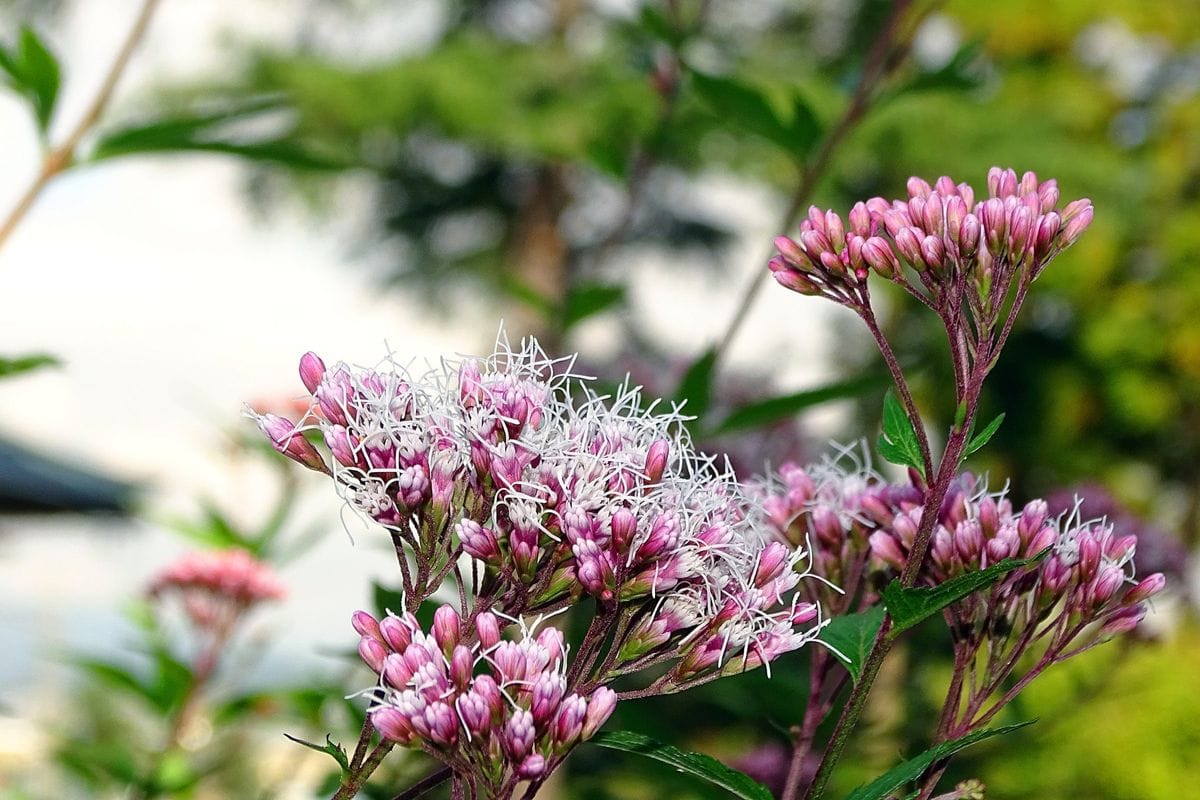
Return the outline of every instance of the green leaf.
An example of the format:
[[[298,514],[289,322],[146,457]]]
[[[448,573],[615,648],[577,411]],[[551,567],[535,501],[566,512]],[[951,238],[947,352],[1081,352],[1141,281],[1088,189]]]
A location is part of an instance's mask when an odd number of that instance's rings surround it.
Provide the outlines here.
[[[780,115],[766,93],[760,89],[731,77],[710,75],[692,70],[692,85],[703,102],[728,125],[745,130],[771,141],[797,157],[803,157],[820,135],[820,124],[806,102],[799,96],[792,97],[791,118],[786,118]]]
[[[572,288],[564,303],[562,324],[563,330],[568,330],[576,324],[589,317],[602,312],[624,301],[625,297],[625,287],[617,284],[587,283]]]
[[[711,402],[712,386],[717,355],[715,348],[711,347],[691,364],[681,380],[675,395],[676,400],[685,404],[684,411],[701,421]]]
[[[349,160],[318,153],[285,134],[257,138],[237,133],[234,124],[288,110],[277,97],[254,99],[211,113],[184,113],[111,131],[102,135],[91,153],[91,159],[97,161],[133,154],[153,152],[206,152],[227,154],[250,160],[309,170],[341,170],[356,166]]]
[[[924,477],[924,465],[918,438],[912,423],[905,410],[893,391],[889,389],[885,394],[883,410],[883,432],[877,440],[877,450],[882,457],[891,463],[914,468]]]
[[[724,434],[767,425],[792,416],[803,410],[827,402],[860,396],[873,390],[890,380],[886,373],[877,372],[835,382],[794,393],[769,398],[737,408],[720,422],[711,433]]]
[[[319,752],[323,752],[328,754],[335,759],[345,775],[350,771],[349,759],[346,750],[339,744],[333,742],[329,734],[326,735],[326,744],[322,746],[290,735],[285,733],[284,735],[287,739]]]
[[[964,450],[963,459],[968,457],[986,445],[997,432],[1005,418],[1005,414],[1001,413],[996,417],[981,431],[971,437]]]
[[[669,765],[680,771],[698,778],[718,787],[743,800],[772,800],[772,795],[768,789],[743,773],[732,769],[712,757],[698,753],[685,751],[630,731],[600,732],[590,742],[602,747],[642,755]]]
[[[46,354],[30,354],[11,358],[0,357],[0,378],[5,378],[46,367],[56,367],[61,366],[61,362],[56,357]]]
[[[878,605],[859,613],[836,616],[821,630],[818,639],[833,648],[844,657],[843,661],[853,680],[857,682],[861,674],[862,667],[871,650],[884,618],[885,612],[883,605]]]
[[[921,587],[907,588],[901,587],[898,579],[894,579],[882,592],[883,602],[893,620],[893,627],[888,636],[894,637],[968,595],[997,583],[1010,572],[1038,563],[1049,553],[1050,547],[1038,554],[1028,559],[1005,559],[985,569],[963,574],[934,587]]]
[[[969,746],[993,737],[1007,734],[1031,724],[1037,720],[1030,720],[1024,722],[975,732],[954,740],[942,743],[920,754],[897,765],[870,783],[859,787],[847,796],[846,800],[883,800],[898,791],[905,785],[916,780],[934,763],[947,758]]]
[[[60,85],[60,71],[58,61],[45,45],[32,28],[26,27],[21,30],[18,55],[22,65],[22,79],[26,93],[32,103],[40,132],[45,135],[53,115]]]

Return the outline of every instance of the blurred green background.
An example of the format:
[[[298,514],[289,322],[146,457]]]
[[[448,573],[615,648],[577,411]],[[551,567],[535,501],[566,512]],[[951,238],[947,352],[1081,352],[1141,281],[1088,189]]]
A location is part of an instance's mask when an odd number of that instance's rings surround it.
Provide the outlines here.
[[[1174,586],[1142,643],[1096,650],[1037,683],[1006,719],[1040,717],[1040,724],[963,755],[952,777],[981,777],[993,797],[1183,798],[1191,795],[1200,765],[1200,647],[1187,560],[1200,536],[1200,4],[1170,0],[1015,0],[941,3],[822,0],[791,2],[516,0],[389,2],[382,0],[258,0],[271,35],[231,28],[206,45],[220,50],[220,67],[184,75],[143,75],[87,134],[78,153],[81,169],[108,160],[202,153],[238,165],[245,216],[272,219],[290,215],[333,235],[347,256],[344,281],[412,298],[432,327],[454,324],[486,338],[503,315],[511,334],[535,332],[554,350],[581,350],[589,371],[611,380],[628,372],[660,395],[688,400],[701,440],[730,452],[742,471],[821,453],[824,440],[874,435],[882,387],[878,360],[850,316],[765,285],[771,237],[791,229],[808,203],[841,210],[871,195],[899,196],[909,175],[949,175],[980,188],[993,163],[1057,178],[1064,198],[1091,197],[1097,216],[1088,234],[1042,276],[989,387],[982,414],[1007,413],[1003,428],[974,464],[1022,500],[1080,486],[1145,535],[1146,569],[1169,569]],[[804,653],[785,658],[772,681],[750,674],[679,697],[623,705],[614,723],[772,774],[787,727],[801,717]],[[844,790],[920,748],[943,692],[946,644],[930,631],[881,677],[870,718],[840,778]],[[681,776],[585,747],[554,790],[563,798],[709,797]],[[887,326],[913,375],[932,430],[945,430],[953,415],[949,372],[935,319],[888,294]],[[19,26],[27,23],[50,38],[87,3],[0,3],[0,38],[16,52]],[[340,314],[300,287],[287,287],[283,302],[326,323]],[[716,286],[722,302],[687,308],[704,286]],[[822,364],[806,383],[783,358]],[[72,51],[56,52],[65,81],[72,75]],[[743,297],[752,323],[742,328],[736,312]],[[159,16],[171,15],[179,0],[162,0]]]

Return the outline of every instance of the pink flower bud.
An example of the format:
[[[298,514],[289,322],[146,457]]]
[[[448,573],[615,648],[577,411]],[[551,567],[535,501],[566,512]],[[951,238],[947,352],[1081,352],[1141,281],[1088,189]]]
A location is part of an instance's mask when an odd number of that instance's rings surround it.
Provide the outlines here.
[[[500,547],[494,532],[469,519],[463,519],[454,528],[465,553],[486,563],[495,564],[501,556]]]
[[[271,442],[275,449],[293,460],[313,470],[328,473],[329,471],[322,457],[293,422],[274,414],[266,414],[257,417],[258,426]]]
[[[825,215],[825,226],[827,235],[834,251],[841,251],[846,245],[845,229],[841,217],[830,209]]]
[[[380,632],[387,645],[397,652],[401,653],[405,651],[411,643],[413,630],[398,617],[389,614],[379,621]]]
[[[898,231],[894,238],[896,248],[904,260],[919,271],[924,271],[926,264],[922,257],[921,248],[922,244],[921,233],[918,229],[911,227],[905,227]]]
[[[435,611],[432,629],[433,636],[443,651],[448,657],[459,641],[461,620],[457,611],[450,605],[442,605]]]
[[[541,777],[544,773],[546,769],[546,762],[544,756],[538,753],[532,753],[522,761],[517,769],[517,773],[520,778],[527,780],[534,780]]]
[[[1161,573],[1154,573],[1143,579],[1126,592],[1121,602],[1126,605],[1134,605],[1145,601],[1162,591],[1166,583],[1166,577]]]
[[[963,219],[958,234],[958,241],[960,252],[964,258],[971,258],[978,250],[981,231],[981,225],[978,217],[972,213],[968,213]]]
[[[617,696],[612,690],[606,687],[600,687],[593,692],[588,702],[581,733],[581,739],[586,740],[590,739],[609,718],[614,711],[617,701]]]
[[[513,712],[504,728],[501,743],[506,754],[511,761],[519,763],[529,754],[536,736],[533,717],[527,710],[518,709]]]
[[[645,467],[645,473],[648,480],[652,483],[656,483],[661,480],[665,472],[670,452],[670,443],[666,440],[659,439],[652,443],[647,452]]]
[[[566,686],[565,678],[555,672],[547,671],[541,673],[532,688],[530,698],[530,708],[535,724],[545,726],[552,718],[565,694]]]
[[[789,613],[788,620],[791,625],[802,625],[816,619],[819,613],[819,606],[814,603],[800,603]]]
[[[944,232],[945,211],[941,199],[937,196],[932,196],[924,207],[922,228],[929,233],[940,238]]]
[[[1025,553],[1026,557],[1033,557],[1052,545],[1057,541],[1058,535],[1056,530],[1051,525],[1043,525],[1031,538],[1026,548]]]
[[[1092,222],[1094,211],[1090,201],[1085,199],[1073,202],[1065,208],[1063,217],[1066,223],[1061,236],[1064,248],[1074,244]],[[1076,210],[1072,208],[1078,203],[1085,204]]]
[[[360,640],[358,649],[359,653],[363,660],[374,672],[378,673],[382,668],[388,653],[382,643],[373,637],[364,635]]]
[[[1089,580],[1094,574],[1099,565],[1102,549],[1100,543],[1090,530],[1080,534],[1078,568],[1081,580]]]
[[[1038,193],[1039,182],[1036,173],[1027,170],[1022,176],[1016,192],[1022,196]]]
[[[936,192],[948,198],[957,195],[957,188],[954,183],[953,179],[948,176],[944,175],[938,178],[934,185]]]
[[[983,546],[983,537],[981,528],[977,520],[965,520],[957,525],[954,532],[955,547],[960,558],[965,565],[970,565],[978,562]]]
[[[389,706],[380,706],[370,712],[371,722],[383,737],[403,745],[411,744],[416,737],[412,726],[408,718],[398,710]]]
[[[768,267],[777,283],[788,289],[804,295],[817,295],[821,293],[821,289],[813,282],[791,268],[781,258],[777,257],[768,261]]]
[[[860,237],[867,238],[871,235],[871,216],[866,204],[857,201],[851,209],[848,216],[851,231]]]
[[[1018,532],[1022,542],[1027,544],[1035,532],[1039,531],[1048,514],[1048,506],[1044,500],[1038,499],[1026,504],[1021,513],[1018,522]]]
[[[433,743],[444,746],[452,746],[457,739],[458,729],[457,716],[448,704],[440,700],[429,704],[424,711],[424,720],[428,733],[426,734]],[[414,726],[420,732],[424,733],[419,726],[414,719]]]
[[[310,393],[315,393],[324,376],[326,369],[324,362],[314,352],[306,352],[301,358],[299,364],[299,374],[302,382]]]
[[[889,566],[899,571],[904,570],[906,559],[895,538],[885,531],[875,531],[869,538],[869,544],[872,555]]]
[[[882,237],[874,236],[865,240],[862,246],[862,258],[867,265],[874,270],[882,277],[890,279],[900,270],[900,264],[890,245]]]
[[[351,467],[360,466],[360,462],[356,455],[349,431],[344,426],[335,424],[330,426],[323,431],[325,442],[336,460],[344,466]]]
[[[789,267],[803,271],[810,271],[815,268],[813,261],[805,251],[797,242],[786,236],[779,236],[774,241],[775,246]]]
[[[1125,574],[1120,568],[1112,564],[1108,564],[1101,567],[1098,571],[1089,588],[1092,602],[1097,606],[1101,606],[1116,594],[1125,582]]]
[[[565,749],[574,744],[581,734],[587,707],[586,701],[575,693],[562,700],[551,730],[552,738],[557,748]]]
[[[465,690],[471,681],[475,658],[470,648],[460,644],[455,647],[451,657],[450,670],[451,679],[460,691]]]
[[[389,653],[384,660],[381,672],[387,683],[394,688],[401,689],[406,687],[414,674],[408,662],[399,653]]]
[[[365,611],[359,610],[352,615],[352,625],[355,631],[362,636],[369,636],[378,640],[382,643],[383,641],[378,622],[372,615]]]
[[[907,190],[910,198],[924,198],[929,196],[932,192],[930,185],[924,180],[916,176],[908,178],[907,185]]]
[[[473,689],[461,695],[455,701],[456,707],[468,731],[474,736],[479,736],[490,729],[491,723],[491,710],[487,702],[477,693]]]
[[[1117,612],[1104,623],[1100,630],[1100,636],[1105,637],[1114,636],[1134,630],[1145,616],[1145,607],[1141,605],[1134,605]]]
[[[480,644],[485,651],[490,649],[501,641],[501,633],[498,618],[491,612],[485,611],[478,614],[476,618],[476,628]]]
[[[1034,221],[1030,210],[1023,206],[1015,210],[1010,222],[1008,240],[1010,256],[1014,263],[1019,262],[1029,242]]]
[[[1060,195],[1056,180],[1050,179],[1039,185],[1037,192],[1039,200],[1039,209],[1041,214],[1046,214],[1054,209],[1058,202]]]

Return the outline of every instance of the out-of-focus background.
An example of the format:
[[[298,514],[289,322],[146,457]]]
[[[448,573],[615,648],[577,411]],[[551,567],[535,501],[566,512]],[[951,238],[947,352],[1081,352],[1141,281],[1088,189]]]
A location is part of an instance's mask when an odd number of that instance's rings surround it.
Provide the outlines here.
[[[606,380],[629,374],[658,395],[690,399],[698,437],[746,472],[821,455],[827,442],[874,435],[883,384],[873,352],[847,313],[770,285],[765,268],[772,236],[792,227],[808,203],[840,209],[870,195],[900,196],[907,176],[948,174],[979,186],[993,163],[1056,177],[1065,198],[1092,197],[1097,218],[1088,234],[1041,278],[984,403],[1007,421],[976,464],[1020,498],[1077,492],[1140,535],[1144,571],[1167,570],[1173,584],[1138,646],[1104,649],[1045,678],[1019,710],[1044,722],[956,767],[987,782],[992,797],[1182,798],[1200,766],[1200,645],[1190,564],[1200,525],[1200,6],[1168,0],[951,2],[651,0],[341,0],[0,0],[7,92],[0,93],[0,214],[7,215],[45,170],[46,154],[80,130],[74,165],[51,176],[0,248],[0,450],[0,791],[19,796],[118,796],[122,767],[71,760],[72,734],[114,730],[96,717],[79,658],[121,662],[140,633],[130,606],[162,565],[197,540],[269,523],[286,506],[288,600],[258,613],[245,643],[254,656],[230,667],[230,695],[283,685],[356,687],[346,618],[392,578],[378,538],[345,516],[327,484],[282,467],[254,444],[242,406],[283,409],[302,391],[294,368],[301,352],[371,364],[387,351],[417,360],[488,349],[503,319],[511,336],[532,333]],[[771,684],[753,675],[684,697],[622,711],[621,724],[766,771],[785,727],[797,717],[784,668]],[[885,679],[850,785],[910,746],[939,690],[939,666],[916,655]],[[192,782],[178,794],[311,797],[323,775],[268,725],[244,767],[251,783]],[[888,323],[935,427],[953,418],[935,322],[892,296]],[[702,796],[704,790],[655,769],[582,751],[559,794],[586,797]],[[81,129],[138,17],[145,22],[109,102]],[[292,695],[290,726],[319,740],[332,723]],[[22,69],[37,65],[41,46],[59,80],[21,84]],[[20,372],[20,358],[44,354],[56,363]]]

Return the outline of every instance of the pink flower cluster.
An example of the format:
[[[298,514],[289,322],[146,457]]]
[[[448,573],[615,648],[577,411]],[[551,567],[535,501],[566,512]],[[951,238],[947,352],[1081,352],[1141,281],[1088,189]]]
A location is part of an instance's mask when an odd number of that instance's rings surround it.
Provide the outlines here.
[[[1114,536],[1112,525],[1102,521],[1081,521],[1075,513],[1052,519],[1043,500],[1033,500],[1016,513],[1006,496],[989,494],[983,481],[964,473],[951,488],[939,514],[922,578],[931,586],[962,573],[982,569],[1008,558],[1031,558],[1049,549],[1049,555],[1037,565],[1017,571],[992,589],[985,605],[970,597],[956,608],[965,621],[982,626],[1001,620],[1009,631],[1015,625],[1040,625],[1050,613],[1060,608],[1064,615],[1064,631],[1081,632],[1084,626],[1099,623],[1102,635],[1134,629],[1145,613],[1147,600],[1162,589],[1166,581],[1160,572],[1134,583],[1132,572],[1137,536]],[[871,551],[880,564],[901,572],[922,516],[920,503],[902,503],[889,527],[871,534]]]
[[[436,611],[431,632],[426,634],[412,615],[388,615],[379,621],[364,611],[354,614],[354,626],[361,636],[359,651],[366,663],[380,676],[375,703],[369,713],[375,728],[388,739],[407,747],[425,747],[486,796],[507,796],[517,781],[539,779],[550,772],[576,743],[589,739],[610,716],[616,704],[616,694],[602,685],[585,695],[568,691],[566,650],[561,632],[549,626],[536,635],[522,626],[520,641],[502,640],[499,619],[489,611],[478,614],[472,626],[464,622],[452,606],[444,605]]]
[[[850,307],[861,307],[865,300],[865,283],[870,271],[905,284],[903,264],[912,269],[936,301],[962,299],[962,278],[975,282],[991,315],[1019,272],[1027,285],[1059,252],[1075,242],[1092,221],[1093,209],[1089,199],[1074,200],[1058,211],[1059,191],[1054,180],[1040,181],[1031,171],[1018,178],[1014,170],[994,167],[988,172],[988,198],[977,202],[973,188],[943,175],[933,186],[916,176],[908,180],[908,200],[888,201],[879,197],[854,204],[845,222],[837,213],[812,207],[796,239],[781,236],[775,241],[779,254],[768,265],[778,283],[801,294],[822,295]]]
[[[172,592],[182,597],[186,611],[198,627],[211,627],[263,601],[280,599],[286,595],[286,588],[269,567],[244,550],[232,549],[228,550],[189,553],[157,574],[147,592],[155,598]]]

